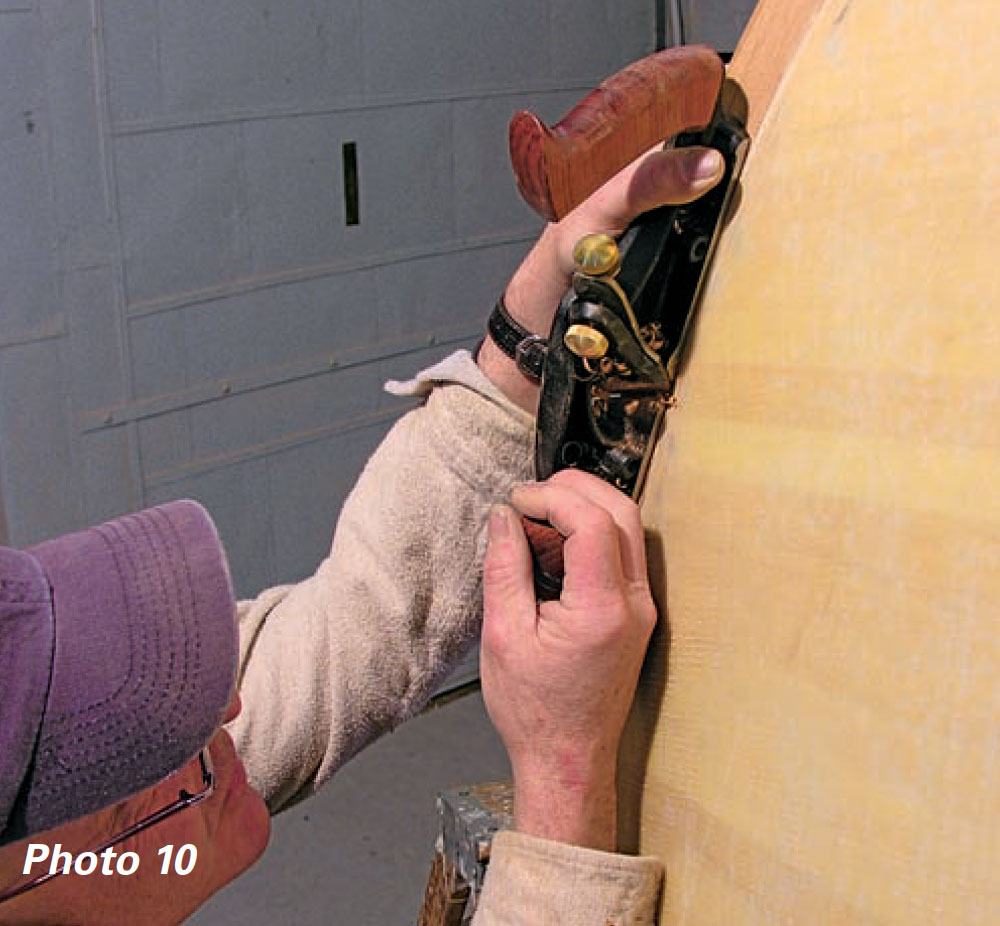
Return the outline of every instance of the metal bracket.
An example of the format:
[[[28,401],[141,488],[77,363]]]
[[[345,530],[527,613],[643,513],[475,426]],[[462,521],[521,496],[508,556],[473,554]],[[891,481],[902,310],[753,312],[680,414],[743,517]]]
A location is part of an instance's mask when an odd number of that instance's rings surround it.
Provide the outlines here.
[[[461,926],[470,922],[474,914],[489,862],[493,836],[498,830],[511,828],[513,821],[513,795],[511,782],[501,782],[475,785],[444,792],[438,796],[439,835],[418,926]]]
[[[640,494],[651,452],[671,400],[685,340],[709,264],[750,144],[741,121],[725,111],[720,97],[712,122],[701,132],[676,136],[673,146],[706,145],[720,150],[726,163],[723,180],[705,196],[686,206],[664,206],[639,217],[616,243],[605,236],[586,236],[577,247],[577,271],[556,315],[549,340],[543,375],[536,435],[535,460],[537,479],[546,479],[561,468],[574,467],[594,473],[635,498]]]

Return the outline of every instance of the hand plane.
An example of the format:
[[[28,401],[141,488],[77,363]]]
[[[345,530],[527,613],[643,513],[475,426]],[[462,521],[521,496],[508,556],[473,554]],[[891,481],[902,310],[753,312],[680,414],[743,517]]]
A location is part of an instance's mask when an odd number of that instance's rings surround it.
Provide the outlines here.
[[[545,350],[535,442],[535,475],[540,481],[569,466],[592,472],[637,499],[673,391],[694,309],[749,146],[737,94],[724,91],[724,65],[714,51],[697,45],[666,50],[633,64],[604,83],[551,129],[529,113],[516,114],[510,125],[511,160],[519,189],[528,203],[546,218],[559,220],[628,163],[660,141],[669,146],[705,145],[718,149],[725,160],[725,176],[708,194],[687,205],[662,207],[640,215],[617,241],[603,234],[585,236],[576,244],[571,285],[557,311]],[[552,539],[553,528],[524,524],[535,554],[536,587],[540,598],[558,597],[561,586],[561,544]]]

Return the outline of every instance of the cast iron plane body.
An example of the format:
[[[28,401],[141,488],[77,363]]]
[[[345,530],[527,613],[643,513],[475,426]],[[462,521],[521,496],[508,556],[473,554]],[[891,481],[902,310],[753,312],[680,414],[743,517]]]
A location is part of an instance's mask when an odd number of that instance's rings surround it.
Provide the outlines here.
[[[586,236],[577,247],[577,270],[555,316],[545,351],[535,443],[535,476],[541,481],[570,466],[595,474],[634,498],[639,497],[651,454],[673,396],[674,385],[705,274],[727,214],[749,146],[738,87],[727,83],[721,57],[705,46],[683,46],[656,53],[613,75],[551,128],[530,113],[517,113],[510,125],[511,160],[518,186],[526,201],[544,217],[558,221],[628,163],[659,142],[676,147],[703,145],[719,150],[725,161],[724,177],[708,194],[687,205],[662,207],[639,216],[616,242],[606,236]],[[553,527],[523,519],[534,557],[536,590],[540,599],[558,598],[563,582],[562,540]]]
[[[665,206],[638,217],[619,240],[620,267],[615,274],[591,274],[579,269],[557,312],[547,346],[537,423],[535,467],[540,481],[571,465],[595,474],[636,498],[641,491],[646,465],[672,394],[685,340],[707,268],[748,147],[748,136],[739,124],[719,113],[705,132],[677,137],[675,145],[705,144],[721,151],[726,163],[726,175],[710,193],[686,206]],[[602,357],[582,357],[567,344],[567,334],[578,325],[603,334],[608,346]]]

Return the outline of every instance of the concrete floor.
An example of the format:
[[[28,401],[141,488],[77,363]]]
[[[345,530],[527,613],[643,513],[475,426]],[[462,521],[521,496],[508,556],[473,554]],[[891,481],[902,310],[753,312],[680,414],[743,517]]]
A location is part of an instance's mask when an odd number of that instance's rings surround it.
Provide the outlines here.
[[[275,818],[269,849],[257,865],[215,897],[188,922],[193,926],[274,926],[281,923],[302,926],[415,926],[437,833],[435,796],[441,791],[460,785],[508,779],[509,771],[506,754],[487,717],[480,693],[474,692],[417,717],[355,758],[317,795]]]

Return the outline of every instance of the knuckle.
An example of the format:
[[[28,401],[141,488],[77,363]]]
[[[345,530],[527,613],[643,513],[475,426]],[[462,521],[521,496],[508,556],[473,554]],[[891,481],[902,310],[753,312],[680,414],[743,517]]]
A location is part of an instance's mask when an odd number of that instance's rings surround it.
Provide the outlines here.
[[[621,590],[617,590],[605,595],[602,601],[594,608],[600,615],[600,620],[597,625],[603,633],[610,637],[617,638],[628,635],[633,622],[630,604],[625,594]]]
[[[617,524],[612,514],[608,510],[598,507],[593,507],[588,513],[587,517],[588,527],[595,532],[606,534],[617,533]]]
[[[619,508],[621,521],[623,528],[636,535],[642,536],[644,530],[641,510],[638,504],[632,499],[622,495],[622,503]]]
[[[587,478],[587,474],[580,470],[572,467],[567,467],[556,472],[550,477],[548,481],[553,484],[558,485],[564,484],[571,485],[577,484],[582,479]]]
[[[572,489],[583,495],[592,507],[605,510],[613,515],[615,519],[629,526],[641,524],[641,512],[637,503],[622,491],[595,475],[578,469],[568,468],[557,472],[550,480],[555,484]]]
[[[597,476],[583,470],[572,467],[568,467],[558,471],[548,480],[548,484],[560,488],[572,490],[593,503],[592,498],[595,492],[601,492],[603,487],[608,485]]]
[[[638,634],[645,636],[651,632],[658,620],[658,611],[647,588],[635,593],[623,593],[613,607],[609,608],[610,621],[616,632],[623,637],[630,638]]]
[[[481,636],[481,644],[484,651],[501,657],[508,649],[508,637],[504,630],[502,621],[498,619],[498,615],[494,609],[486,609]]]
[[[651,632],[656,625],[659,619],[659,615],[658,610],[652,597],[647,588],[645,594],[641,596],[640,600],[636,607],[636,616],[639,623],[647,632]]]

